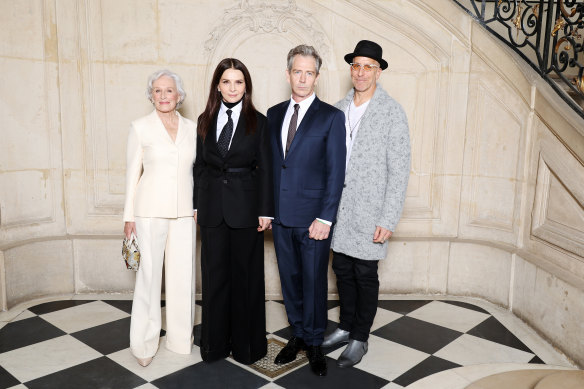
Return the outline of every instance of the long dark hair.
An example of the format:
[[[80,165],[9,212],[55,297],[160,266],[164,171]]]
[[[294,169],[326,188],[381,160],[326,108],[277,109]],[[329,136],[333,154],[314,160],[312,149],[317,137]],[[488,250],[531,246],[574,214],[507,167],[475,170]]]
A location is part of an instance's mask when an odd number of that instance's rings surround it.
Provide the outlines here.
[[[217,66],[212,77],[209,94],[205,110],[199,117],[197,131],[200,136],[205,139],[213,120],[214,120],[220,107],[222,97],[218,87],[221,77],[226,69],[234,69],[239,70],[243,73],[245,84],[245,91],[242,104],[242,113],[246,126],[246,134],[254,133],[256,129],[257,120],[255,108],[252,101],[252,82],[251,77],[247,68],[240,60],[233,58],[224,58]]]

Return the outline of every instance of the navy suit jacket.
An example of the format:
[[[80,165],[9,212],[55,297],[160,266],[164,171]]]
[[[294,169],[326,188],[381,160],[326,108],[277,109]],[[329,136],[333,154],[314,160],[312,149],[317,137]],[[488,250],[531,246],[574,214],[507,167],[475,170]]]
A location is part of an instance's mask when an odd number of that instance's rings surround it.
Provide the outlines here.
[[[284,156],[281,133],[283,122],[290,100],[285,101],[270,108],[267,113],[268,125],[272,147],[275,222],[288,227],[308,227],[317,218],[335,222],[345,176],[346,143],[345,134],[345,119],[342,111],[315,98],[299,125],[288,154]]]

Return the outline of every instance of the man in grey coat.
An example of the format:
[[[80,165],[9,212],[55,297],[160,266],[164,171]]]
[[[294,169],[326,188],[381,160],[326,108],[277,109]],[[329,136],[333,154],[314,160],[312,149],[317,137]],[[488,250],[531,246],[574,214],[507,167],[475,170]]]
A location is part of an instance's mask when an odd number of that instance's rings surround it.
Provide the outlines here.
[[[354,52],[343,57],[349,65],[353,88],[336,106],[345,113],[347,157],[345,181],[332,240],[333,258],[333,269],[337,278],[337,285],[340,301],[340,323],[337,329],[326,337],[322,346],[329,347],[339,343],[349,343],[336,363],[341,367],[349,367],[359,363],[366,351],[369,333],[376,313],[379,289],[378,262],[386,257],[388,241],[396,227],[403,209],[410,169],[410,145],[407,118],[400,104],[388,95],[377,82],[382,72],[389,65],[382,57],[382,48],[376,43],[362,39],[356,46]]]

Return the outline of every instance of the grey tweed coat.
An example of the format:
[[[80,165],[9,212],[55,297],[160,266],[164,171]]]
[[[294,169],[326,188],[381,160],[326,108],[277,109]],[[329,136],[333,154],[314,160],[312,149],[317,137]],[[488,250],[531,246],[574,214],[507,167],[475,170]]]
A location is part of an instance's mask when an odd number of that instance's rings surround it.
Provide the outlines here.
[[[381,85],[377,84],[376,90],[362,118],[351,153],[345,176],[345,186],[342,193],[332,240],[332,249],[353,257],[366,260],[380,260],[386,257],[388,243],[373,243],[373,236],[377,225],[394,232],[402,212],[410,172],[410,144],[407,118],[401,106],[382,89]],[[354,91],[352,88],[344,98],[334,105],[344,111],[353,99]]]

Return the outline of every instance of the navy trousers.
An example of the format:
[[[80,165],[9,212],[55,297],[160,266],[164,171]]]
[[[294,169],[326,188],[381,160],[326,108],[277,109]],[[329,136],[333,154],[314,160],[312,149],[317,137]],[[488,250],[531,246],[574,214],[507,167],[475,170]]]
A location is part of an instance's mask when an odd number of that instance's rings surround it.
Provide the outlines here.
[[[279,224],[273,224],[273,234],[284,301],[289,323],[293,328],[294,336],[302,338],[307,345],[319,346],[323,341],[327,322],[327,273],[332,232],[332,228],[328,239],[319,241],[309,238],[308,227],[299,228],[283,226]]]

